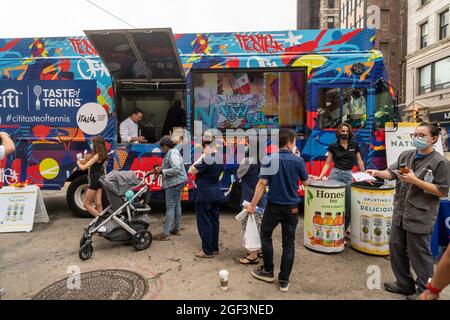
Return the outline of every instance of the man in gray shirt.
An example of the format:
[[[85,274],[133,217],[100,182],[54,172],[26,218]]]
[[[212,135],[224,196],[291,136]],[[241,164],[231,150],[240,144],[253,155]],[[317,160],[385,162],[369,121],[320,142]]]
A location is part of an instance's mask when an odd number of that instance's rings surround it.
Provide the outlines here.
[[[412,133],[413,145],[416,149],[403,152],[399,157],[397,162],[384,171],[368,170],[373,176],[391,180],[397,179],[393,218],[390,240],[390,251],[391,265],[397,281],[393,283],[384,283],[385,289],[390,292],[403,294],[407,295],[409,300],[413,300],[426,289],[427,282],[433,275],[434,269],[430,246],[431,237],[439,208],[440,200],[448,195],[450,180],[450,162],[432,148],[439,139],[439,129],[434,125],[423,123]],[[411,265],[417,276],[417,281],[414,280],[410,270]],[[405,173],[399,172],[402,167]]]

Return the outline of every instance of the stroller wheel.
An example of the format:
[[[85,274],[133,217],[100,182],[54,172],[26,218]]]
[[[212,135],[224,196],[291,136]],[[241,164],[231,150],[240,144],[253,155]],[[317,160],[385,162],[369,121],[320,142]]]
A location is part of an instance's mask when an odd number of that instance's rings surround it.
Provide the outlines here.
[[[81,248],[79,251],[79,258],[84,261],[89,259],[92,255],[93,251],[93,248],[91,244],[89,243],[85,243]]]
[[[149,231],[141,231],[136,233],[133,237],[132,243],[134,248],[138,251],[147,250],[145,249],[149,248],[153,240],[152,235]]]
[[[80,248],[83,247],[84,243],[85,245],[86,240],[85,236],[83,235],[85,234],[83,234],[80,240]]]

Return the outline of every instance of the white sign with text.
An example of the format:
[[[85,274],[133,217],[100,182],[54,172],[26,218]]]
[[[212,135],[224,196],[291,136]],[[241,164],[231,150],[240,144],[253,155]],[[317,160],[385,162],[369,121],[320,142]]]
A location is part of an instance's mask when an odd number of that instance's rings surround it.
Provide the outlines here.
[[[387,165],[389,166],[395,163],[398,159],[399,155],[403,152],[407,150],[414,149],[412,145],[412,140],[411,135],[415,130],[419,124],[417,123],[405,123],[398,123],[398,127],[399,128],[395,129],[392,123],[386,123],[386,143]],[[434,147],[436,151],[443,155],[444,155],[441,137],[440,136],[438,141]]]
[[[15,232],[31,232],[34,223],[48,223],[49,219],[40,189],[40,188],[34,185],[23,187],[3,187],[0,191],[0,233]]]

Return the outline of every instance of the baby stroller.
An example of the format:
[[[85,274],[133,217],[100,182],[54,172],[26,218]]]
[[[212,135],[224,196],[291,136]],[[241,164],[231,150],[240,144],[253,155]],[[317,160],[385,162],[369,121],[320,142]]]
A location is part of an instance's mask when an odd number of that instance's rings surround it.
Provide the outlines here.
[[[79,256],[81,260],[88,260],[93,254],[92,235],[97,234],[111,241],[125,243],[131,243],[138,252],[147,249],[151,244],[153,239],[151,233],[147,230],[149,226],[149,218],[148,213],[152,210],[147,204],[141,205],[139,201],[145,196],[146,200],[150,194],[149,189],[145,182],[146,178],[152,173],[148,173],[143,180],[138,179],[133,171],[113,171],[99,179],[110,203],[108,207],[85,228],[80,243]],[[130,190],[141,187],[136,193]],[[150,182],[153,183],[154,179]]]

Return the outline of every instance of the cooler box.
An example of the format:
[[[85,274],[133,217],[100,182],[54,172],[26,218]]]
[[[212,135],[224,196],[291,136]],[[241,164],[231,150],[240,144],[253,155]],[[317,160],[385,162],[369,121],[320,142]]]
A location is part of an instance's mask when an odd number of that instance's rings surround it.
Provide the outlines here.
[[[380,182],[375,182],[371,185],[365,182],[352,183],[351,192],[352,201],[351,206],[351,245],[355,250],[374,255],[383,256],[389,255],[389,239],[391,230],[395,189],[393,186],[387,186]]]
[[[345,184],[337,181],[315,181],[305,188],[305,202],[304,225],[304,245],[308,248],[315,251],[326,253],[336,253],[344,251],[345,247],[344,241],[345,233]]]

